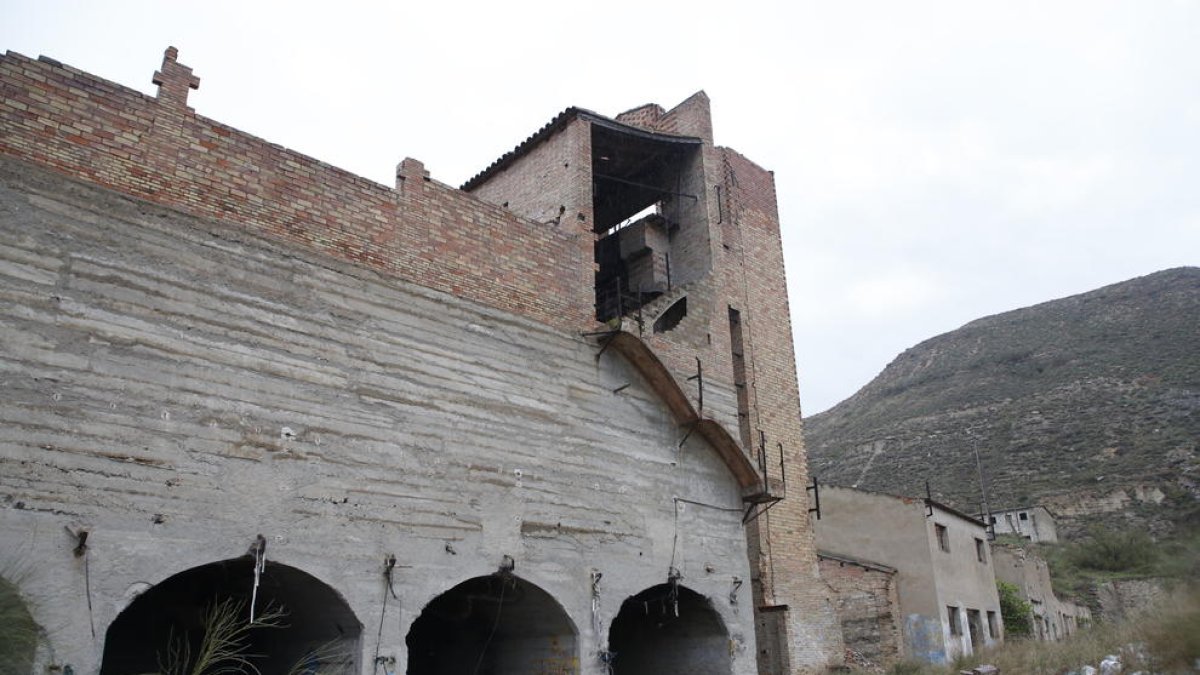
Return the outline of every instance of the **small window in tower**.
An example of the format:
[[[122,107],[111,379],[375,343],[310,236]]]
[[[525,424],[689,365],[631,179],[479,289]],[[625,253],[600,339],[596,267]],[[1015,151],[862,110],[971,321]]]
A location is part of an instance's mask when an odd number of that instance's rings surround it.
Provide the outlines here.
[[[1019,519],[1025,521],[1023,520],[1028,520],[1028,514],[1024,512],[1023,512],[1019,514]]]
[[[986,547],[983,539],[975,538],[975,544],[978,562],[986,563]]]

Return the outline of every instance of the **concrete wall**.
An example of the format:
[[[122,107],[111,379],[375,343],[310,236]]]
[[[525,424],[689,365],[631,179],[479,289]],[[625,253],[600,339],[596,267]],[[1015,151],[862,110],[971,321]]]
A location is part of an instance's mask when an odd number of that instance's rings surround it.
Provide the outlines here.
[[[5,567],[28,570],[18,580],[50,642],[46,657],[79,673],[96,672],[107,626],[139,591],[189,567],[243,555],[259,532],[267,538],[269,559],[304,569],[344,596],[363,626],[360,660],[366,672],[376,650],[405,664],[404,636],[424,605],[462,580],[494,572],[505,554],[516,559],[516,574],[552,594],[579,632],[581,673],[599,673],[606,628],[624,598],[665,580],[671,564],[683,571],[686,585],[711,599],[730,633],[734,673],[756,673],[749,586],[729,598],[735,578],[749,579],[738,484],[698,434],[680,449],[681,430],[634,369],[613,351],[596,361],[594,344],[538,323],[365,270],[5,160],[0,176],[0,274],[3,280],[0,464],[0,537]],[[384,595],[383,560],[397,555],[396,593],[376,642]],[[603,571],[597,633],[592,628],[590,578],[592,569]],[[67,528],[89,530],[87,556],[77,559]],[[675,496],[707,504],[679,508]]]

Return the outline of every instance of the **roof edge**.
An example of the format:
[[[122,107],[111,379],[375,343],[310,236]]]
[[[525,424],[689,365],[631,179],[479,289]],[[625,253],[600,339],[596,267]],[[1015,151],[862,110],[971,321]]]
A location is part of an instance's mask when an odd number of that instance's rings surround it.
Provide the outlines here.
[[[528,138],[461,185],[460,189],[468,192],[480,186],[493,176],[503,170],[559,131],[577,118],[616,131],[636,136],[648,140],[699,145],[703,143],[703,139],[698,137],[665,133],[648,130],[607,117],[586,109],[572,106],[558,114]]]

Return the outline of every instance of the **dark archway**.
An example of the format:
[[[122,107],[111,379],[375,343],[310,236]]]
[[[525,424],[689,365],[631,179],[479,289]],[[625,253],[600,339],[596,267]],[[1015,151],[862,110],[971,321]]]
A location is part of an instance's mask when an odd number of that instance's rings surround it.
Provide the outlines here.
[[[642,591],[624,602],[610,629],[609,644],[614,675],[728,675],[731,671],[730,640],[723,621],[705,597],[684,587],[662,584]]]
[[[131,675],[164,672],[173,650],[177,661],[195,662],[207,635],[211,641],[222,629],[213,625],[213,611],[224,612],[239,644],[231,646],[263,675],[284,675],[289,672],[334,674],[356,673],[361,625],[346,602],[331,587],[299,569],[268,561],[263,568],[255,601],[256,625],[250,625],[249,614],[255,575],[255,560],[249,556],[193,568],[172,576],[137,597],[107,629],[101,675]],[[269,618],[273,612],[281,615],[273,621]]]
[[[33,672],[33,662],[38,644],[39,628],[15,584],[0,576],[0,675],[22,675]]]
[[[412,626],[406,639],[408,650],[408,675],[499,675],[517,673],[548,673],[567,675],[578,672],[578,647],[575,627],[560,605],[547,593],[535,585],[511,575],[497,574],[471,579],[438,596],[427,605]]]

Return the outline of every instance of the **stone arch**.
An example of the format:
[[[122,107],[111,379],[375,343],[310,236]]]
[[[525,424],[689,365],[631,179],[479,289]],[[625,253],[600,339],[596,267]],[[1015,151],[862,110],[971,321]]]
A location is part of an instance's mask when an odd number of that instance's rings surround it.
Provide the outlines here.
[[[106,632],[101,675],[132,675],[159,671],[173,646],[178,650],[185,646],[194,660],[206,633],[211,636],[213,608],[227,608],[235,627],[244,628],[238,649],[262,675],[283,675],[294,669],[334,674],[357,672],[362,627],[351,608],[336,590],[315,577],[295,567],[267,561],[260,577],[254,605],[259,619],[274,609],[283,613],[274,626],[248,624],[254,581],[255,559],[249,556],[197,566],[174,575],[138,595],[116,618]]]
[[[501,675],[507,673],[577,673],[579,665],[577,630],[567,613],[551,595],[534,584],[510,574],[500,573],[469,579],[440,594],[427,604],[412,625],[406,638],[408,653],[407,675]]]
[[[723,620],[707,598],[685,587],[661,584],[648,588],[624,601],[609,630],[609,649],[613,675],[729,675],[732,671],[729,633]]]

